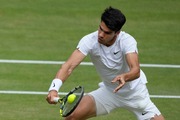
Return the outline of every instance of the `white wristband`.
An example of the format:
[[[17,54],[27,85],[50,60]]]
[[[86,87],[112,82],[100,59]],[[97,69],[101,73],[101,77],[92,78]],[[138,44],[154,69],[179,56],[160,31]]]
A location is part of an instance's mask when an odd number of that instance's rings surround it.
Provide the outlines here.
[[[53,80],[50,86],[49,91],[54,90],[56,90],[58,92],[63,83],[62,80],[56,78],[56,79]]]

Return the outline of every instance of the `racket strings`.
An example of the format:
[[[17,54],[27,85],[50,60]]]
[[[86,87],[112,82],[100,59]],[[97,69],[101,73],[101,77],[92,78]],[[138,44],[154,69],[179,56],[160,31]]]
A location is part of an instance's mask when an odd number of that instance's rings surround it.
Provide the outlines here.
[[[82,98],[82,97],[84,94],[84,90],[82,86],[77,86],[79,87],[76,87],[72,90],[64,97],[61,99],[60,106],[60,116],[65,117],[71,114],[76,108]],[[72,94],[75,94],[76,96],[75,101],[74,99],[73,103],[68,103],[67,100],[68,96]]]

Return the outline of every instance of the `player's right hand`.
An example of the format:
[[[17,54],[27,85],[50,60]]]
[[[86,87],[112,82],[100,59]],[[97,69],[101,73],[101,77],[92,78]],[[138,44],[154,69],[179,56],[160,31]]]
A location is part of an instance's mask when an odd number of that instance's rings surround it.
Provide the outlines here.
[[[46,98],[46,99],[49,104],[55,104],[58,103],[53,100],[55,99],[53,98],[58,97],[58,92],[54,90],[53,90],[49,91],[49,92]]]

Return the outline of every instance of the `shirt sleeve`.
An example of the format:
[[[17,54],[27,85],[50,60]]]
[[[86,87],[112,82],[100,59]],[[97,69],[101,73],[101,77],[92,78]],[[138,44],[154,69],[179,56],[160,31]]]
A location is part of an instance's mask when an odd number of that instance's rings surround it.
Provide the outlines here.
[[[138,53],[137,44],[136,40],[131,36],[128,37],[128,38],[124,40],[124,53],[126,54],[135,52]]]
[[[88,38],[87,36],[86,36],[82,38],[79,42],[77,46],[77,49],[81,51],[83,54],[87,56],[90,50],[89,46],[87,45],[89,45]]]

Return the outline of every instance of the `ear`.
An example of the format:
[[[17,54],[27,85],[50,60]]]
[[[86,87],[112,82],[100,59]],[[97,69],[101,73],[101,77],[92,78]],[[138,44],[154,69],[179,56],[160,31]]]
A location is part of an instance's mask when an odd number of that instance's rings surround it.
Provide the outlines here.
[[[114,34],[118,35],[120,32],[121,31],[118,31]]]

